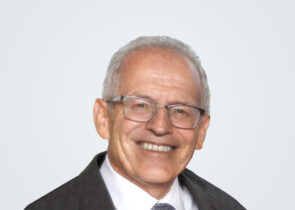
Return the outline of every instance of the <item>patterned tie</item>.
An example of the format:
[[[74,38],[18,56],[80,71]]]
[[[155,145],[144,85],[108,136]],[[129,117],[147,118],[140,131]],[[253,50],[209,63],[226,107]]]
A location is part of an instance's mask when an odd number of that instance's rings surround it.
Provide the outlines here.
[[[155,204],[151,210],[174,210],[176,209],[172,206],[166,203],[158,203],[156,204]]]

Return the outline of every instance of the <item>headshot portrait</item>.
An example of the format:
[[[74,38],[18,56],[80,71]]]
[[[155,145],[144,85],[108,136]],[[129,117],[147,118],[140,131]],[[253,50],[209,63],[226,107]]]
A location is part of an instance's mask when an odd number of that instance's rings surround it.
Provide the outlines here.
[[[0,2],[0,86],[1,98],[0,121],[1,209],[10,210],[20,209],[31,210],[235,210],[245,209],[260,210],[294,209],[293,196],[295,170],[293,166],[295,141],[294,129],[295,105],[295,78],[293,57],[295,50],[294,3],[286,0],[276,1],[257,0],[241,1],[230,0],[222,1],[138,1],[132,0],[120,1],[51,1],[18,0]]]
[[[186,168],[195,151],[202,148],[210,121],[210,93],[206,74],[200,63],[199,58],[189,46],[178,40],[165,36],[153,36],[149,37],[139,37],[123,47],[113,55],[103,83],[102,98],[96,99],[93,110],[94,123],[97,131],[101,138],[109,140],[107,151],[98,154],[81,174],[28,206],[26,210],[49,209],[115,209],[151,209],[155,210],[166,209],[190,210],[205,209],[245,209],[239,202],[221,190],[195,174]]]

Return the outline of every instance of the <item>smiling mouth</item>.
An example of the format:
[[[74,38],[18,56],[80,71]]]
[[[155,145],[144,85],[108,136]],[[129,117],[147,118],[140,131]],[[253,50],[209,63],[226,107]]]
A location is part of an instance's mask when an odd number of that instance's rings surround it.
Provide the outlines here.
[[[160,152],[169,152],[173,150],[173,147],[168,145],[158,145],[150,143],[149,143],[143,142],[145,143],[140,143],[139,146],[144,149],[147,150],[155,151]]]

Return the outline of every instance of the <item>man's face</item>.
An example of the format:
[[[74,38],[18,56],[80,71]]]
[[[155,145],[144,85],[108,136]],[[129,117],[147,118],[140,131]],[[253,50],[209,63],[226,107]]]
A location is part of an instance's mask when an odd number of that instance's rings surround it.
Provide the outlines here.
[[[169,118],[167,109],[160,108],[149,122],[137,122],[129,120],[124,117],[123,103],[114,103],[108,118],[108,134],[109,140],[108,155],[111,163],[114,169],[123,176],[144,189],[149,186],[165,185],[171,183],[178,174],[186,167],[192,156],[195,149],[201,149],[209,121],[209,117],[203,118],[194,129],[182,129],[174,127],[171,123]],[[165,49],[157,49],[140,50],[134,51],[124,60],[123,72],[121,76],[117,96],[124,95],[145,97],[161,104],[167,105],[184,103],[201,106],[202,91],[198,72],[194,69],[192,64],[186,59],[174,51]],[[162,145],[172,147],[172,151],[166,152],[147,150],[140,146],[144,143],[155,145]]]

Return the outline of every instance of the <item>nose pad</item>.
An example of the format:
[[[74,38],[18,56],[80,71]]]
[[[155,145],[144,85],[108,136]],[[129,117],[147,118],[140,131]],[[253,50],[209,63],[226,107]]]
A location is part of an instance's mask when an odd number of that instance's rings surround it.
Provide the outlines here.
[[[172,124],[169,115],[168,109],[164,106],[159,106],[155,113],[150,121],[147,122],[146,127],[148,129],[155,133],[157,135],[163,135],[171,132],[172,130]]]

